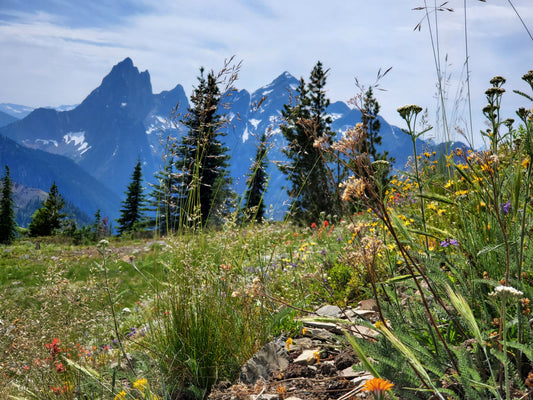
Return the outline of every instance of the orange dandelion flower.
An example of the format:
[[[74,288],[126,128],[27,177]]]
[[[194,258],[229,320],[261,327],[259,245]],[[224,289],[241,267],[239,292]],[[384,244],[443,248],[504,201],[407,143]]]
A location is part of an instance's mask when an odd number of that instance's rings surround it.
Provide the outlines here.
[[[380,378],[372,378],[365,383],[362,390],[367,391],[373,392],[376,399],[382,399],[385,391],[390,391],[394,384],[388,381],[389,380],[384,380]]]

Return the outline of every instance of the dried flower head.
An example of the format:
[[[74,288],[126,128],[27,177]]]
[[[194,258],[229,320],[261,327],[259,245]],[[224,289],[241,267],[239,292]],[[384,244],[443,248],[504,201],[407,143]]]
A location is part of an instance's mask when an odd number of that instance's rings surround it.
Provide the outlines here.
[[[506,79],[501,76],[494,76],[490,81],[490,83],[494,86],[500,86],[506,82]]]
[[[316,148],[322,149],[326,149],[328,144],[328,139],[326,135],[322,135],[314,140],[313,147]]]
[[[338,141],[334,143],[331,147],[334,151],[338,151],[345,154],[352,153],[358,151],[361,146],[365,136],[364,127],[363,129],[362,124],[358,124],[353,128],[349,129],[345,132],[343,137]]]
[[[530,85],[533,90],[533,70],[529,70],[527,73],[522,76],[522,79]]]
[[[505,94],[505,89],[504,89],[500,87],[491,87],[485,91],[485,94],[490,97],[502,95],[504,92]]]
[[[412,117],[417,115],[422,111],[422,107],[421,107],[417,105],[406,105],[397,109],[398,113],[400,114],[401,118],[407,121],[410,121]]]
[[[339,188],[345,188],[341,197],[343,201],[351,201],[365,197],[366,182],[361,178],[355,178],[355,176],[351,176],[345,181],[339,184]]]

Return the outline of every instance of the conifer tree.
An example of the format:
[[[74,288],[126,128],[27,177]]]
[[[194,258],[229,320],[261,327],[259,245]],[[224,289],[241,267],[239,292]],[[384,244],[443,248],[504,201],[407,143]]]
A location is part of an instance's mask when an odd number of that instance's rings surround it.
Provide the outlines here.
[[[380,109],[380,106],[373,94],[373,89],[371,85],[366,92],[363,99],[362,116],[362,123],[366,133],[366,140],[363,144],[362,151],[368,153],[373,161],[380,160],[386,160],[393,162],[394,160],[388,158],[388,152],[380,153],[377,152],[377,146],[382,145],[382,137],[380,133],[381,124],[378,118],[378,114]]]
[[[121,216],[117,221],[119,225],[118,230],[119,234],[120,234],[134,230],[143,221],[144,203],[144,198],[142,184],[142,173],[141,160],[139,159],[134,169],[131,180],[126,192],[126,199],[122,202],[123,208],[120,210]]]
[[[245,203],[244,212],[246,218],[250,219],[254,218],[260,224],[264,219],[265,213],[264,194],[266,190],[268,182],[266,169],[268,160],[267,157],[267,141],[265,133],[263,133],[260,138],[260,142],[257,149],[254,161],[251,167],[251,171],[248,175],[247,186],[244,199]]]
[[[5,174],[2,183],[2,197],[0,201],[0,244],[8,244],[12,243],[16,236],[16,231],[17,225],[15,219],[14,203],[12,187],[12,182],[10,178],[10,171],[7,165],[5,167]]]
[[[326,111],[330,101],[325,97],[325,84],[328,70],[324,71],[320,60],[314,68],[310,77],[310,81],[307,85],[302,77],[297,92],[297,103],[293,105],[289,104],[285,105],[282,111],[284,122],[280,128],[289,145],[283,151],[290,163],[280,166],[281,171],[288,176],[291,186],[288,191],[292,200],[290,209],[295,219],[304,223],[317,222],[321,212],[335,213],[336,207],[336,193],[333,182],[331,182],[325,161],[318,148],[314,146],[315,141],[324,141],[330,144],[334,135],[330,128],[331,120]]]
[[[31,237],[42,236],[50,236],[57,230],[61,228],[61,224],[66,216],[66,213],[62,213],[63,207],[65,206],[65,202],[63,198],[59,193],[58,189],[54,181],[49,191],[47,199],[43,203],[41,207],[33,214],[32,219],[29,225],[29,233]]]
[[[183,138],[177,149],[176,167],[178,175],[177,181],[181,223],[187,225],[198,222],[204,227],[210,218],[215,221],[216,215],[224,210],[232,196],[230,188],[231,180],[227,171],[229,156],[226,149],[218,138],[224,135],[220,130],[222,123],[218,110],[221,96],[216,77],[212,71],[205,77],[203,68],[200,68],[199,85],[194,89],[191,99],[192,106],[188,108],[188,113],[181,122],[188,128],[188,133]]]

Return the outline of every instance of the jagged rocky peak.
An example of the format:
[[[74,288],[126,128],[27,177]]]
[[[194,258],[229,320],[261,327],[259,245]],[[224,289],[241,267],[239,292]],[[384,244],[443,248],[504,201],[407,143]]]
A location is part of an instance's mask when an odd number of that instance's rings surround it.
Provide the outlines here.
[[[101,85],[90,94],[83,102],[81,106],[90,106],[103,105],[108,109],[126,109],[134,113],[145,112],[152,99],[152,89],[149,71],[140,72],[131,59],[128,57],[114,66],[111,71],[102,81]]]

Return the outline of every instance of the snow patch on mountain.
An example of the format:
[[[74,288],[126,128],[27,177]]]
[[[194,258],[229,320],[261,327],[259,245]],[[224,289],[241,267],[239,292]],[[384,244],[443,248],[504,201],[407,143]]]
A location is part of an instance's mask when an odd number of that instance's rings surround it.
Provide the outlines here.
[[[35,142],[43,145],[47,145],[51,143],[52,144],[56,147],[58,147],[58,142],[55,140],[40,139],[36,139]]]
[[[72,143],[77,149],[77,150],[81,156],[92,147],[85,141],[85,131],[79,131],[77,132],[69,132],[63,136],[64,142],[68,145]]]

